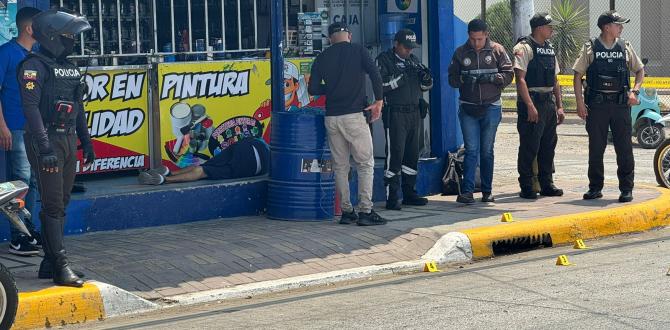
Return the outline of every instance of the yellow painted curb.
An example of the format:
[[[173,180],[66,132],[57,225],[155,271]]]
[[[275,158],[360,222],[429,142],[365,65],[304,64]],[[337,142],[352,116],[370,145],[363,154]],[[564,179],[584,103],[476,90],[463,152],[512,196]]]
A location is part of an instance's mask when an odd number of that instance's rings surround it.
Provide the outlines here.
[[[492,242],[525,237],[537,237],[547,233],[551,235],[552,245],[571,244],[578,239],[589,239],[626,233],[641,232],[670,225],[670,190],[661,188],[655,188],[660,192],[661,196],[652,200],[631,205],[602,210],[557,216],[533,220],[521,221],[494,226],[475,228],[461,231],[470,239],[474,259],[489,257],[493,256]]]
[[[97,286],[87,282],[82,288],[54,287],[32,292],[19,293],[19,305],[15,321],[12,329],[29,329],[51,327],[80,323],[93,320],[101,320],[105,318],[104,306],[102,296]]]

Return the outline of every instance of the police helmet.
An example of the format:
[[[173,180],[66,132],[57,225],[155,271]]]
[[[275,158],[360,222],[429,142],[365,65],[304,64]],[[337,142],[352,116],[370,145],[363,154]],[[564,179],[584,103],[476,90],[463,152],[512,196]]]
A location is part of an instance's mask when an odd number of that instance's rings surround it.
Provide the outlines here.
[[[49,10],[40,13],[33,17],[32,27],[33,31],[33,36],[40,46],[45,49],[53,55],[57,57],[61,56],[65,50],[61,36],[73,36],[91,29],[91,26],[85,18],[76,14],[62,10]]]

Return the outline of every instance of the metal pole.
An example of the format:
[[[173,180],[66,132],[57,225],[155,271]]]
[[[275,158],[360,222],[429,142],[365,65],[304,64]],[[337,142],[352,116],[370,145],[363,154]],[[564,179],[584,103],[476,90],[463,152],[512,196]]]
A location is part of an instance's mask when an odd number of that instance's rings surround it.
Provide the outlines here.
[[[154,37],[154,51],[157,52],[161,52],[162,50],[158,48],[157,37],[158,33],[157,32],[157,25],[156,4],[156,0],[153,0],[152,4],[153,4],[152,10],[153,16],[153,25],[152,29]],[[172,29],[171,34],[174,34],[174,31]],[[173,46],[174,44],[174,37],[173,39]]]
[[[208,2],[209,1],[205,0],[205,9],[204,7],[205,13],[205,50],[208,51],[209,49],[210,40],[209,35],[209,19],[208,6]],[[211,53],[208,53],[208,56],[211,56]]]
[[[101,0],[98,0],[99,24],[99,37],[100,55],[104,54],[104,34],[102,22],[103,21],[102,8],[102,4]]]
[[[611,0],[609,1],[610,5],[610,10],[615,10],[615,0]]]
[[[226,44],[225,25],[225,4],[224,0],[221,0],[221,20],[222,28],[221,26],[222,38],[222,50],[226,50]]]
[[[254,25],[254,48],[258,49],[258,23],[257,4],[257,0],[253,0],[253,5]]]
[[[283,67],[284,63],[283,52],[283,33],[282,29],[283,25],[283,8],[284,0],[276,0],[271,2],[271,83],[272,112],[279,112],[284,110],[284,104],[282,100],[284,99],[283,80]]]
[[[242,50],[242,46],[241,19],[241,9],[240,0],[237,0],[237,20],[238,40],[238,50]]]
[[[141,47],[140,43],[141,43],[140,33],[139,12],[139,4],[138,0],[135,0],[135,16],[136,22],[135,20],[136,26],[135,25],[136,36],[136,53],[141,53]]]
[[[84,43],[85,43],[84,39],[84,35],[82,32],[80,35],[80,43],[81,55],[85,55],[85,48]],[[79,10],[82,15],[86,15],[86,13],[84,13],[83,7],[82,0],[79,0]],[[62,0],[61,0],[61,4],[62,2]]]
[[[123,54],[122,47],[122,42],[121,23],[120,2],[120,0],[117,0],[116,3],[117,3],[116,7],[117,15],[117,34],[118,48],[118,52],[119,54]]]
[[[481,0],[481,19],[485,21],[486,21],[486,14],[487,0]]]
[[[190,52],[192,52],[193,36],[192,26],[191,7],[191,0],[188,0],[187,3],[188,23],[188,45],[189,43],[188,50]]]
[[[172,46],[172,50],[173,54],[177,50],[175,36],[174,14],[174,0],[170,0],[171,20],[171,26]]]

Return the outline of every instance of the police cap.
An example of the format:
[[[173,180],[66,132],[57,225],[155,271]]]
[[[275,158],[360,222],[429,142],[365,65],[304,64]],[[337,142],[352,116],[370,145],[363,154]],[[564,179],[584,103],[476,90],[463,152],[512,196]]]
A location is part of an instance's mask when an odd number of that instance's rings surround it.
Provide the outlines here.
[[[395,34],[394,41],[395,41],[407,48],[416,48],[420,47],[418,43],[417,42],[417,37],[415,33],[411,30],[409,29],[401,29]]]
[[[601,30],[604,25],[606,25],[612,23],[618,24],[622,24],[629,23],[631,19],[623,17],[617,12],[618,11],[612,10],[606,12],[599,16],[597,23],[597,25]]]
[[[328,35],[331,36],[335,33],[340,32],[350,32],[350,31],[348,27],[345,23],[341,22],[335,22],[331,24],[330,24],[328,28]]]
[[[553,26],[559,25],[559,22],[553,20],[549,13],[545,12],[539,12],[541,13],[536,13],[530,20],[530,25],[532,29],[536,28],[537,27],[548,25]]]

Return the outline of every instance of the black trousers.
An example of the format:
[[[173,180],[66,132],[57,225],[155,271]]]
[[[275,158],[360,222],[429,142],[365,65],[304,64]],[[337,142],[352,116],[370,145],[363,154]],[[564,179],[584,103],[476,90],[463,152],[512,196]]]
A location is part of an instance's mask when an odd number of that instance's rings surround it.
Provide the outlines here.
[[[43,170],[39,160],[39,151],[35,140],[30,133],[25,133],[26,152],[32,169],[36,174],[41,203],[41,210],[39,216],[41,223],[41,230],[43,238],[43,247],[45,254],[44,258],[55,263],[66,263],[63,242],[63,232],[66,214],[65,209],[69,203],[76,170],[76,154],[77,138],[75,134],[68,134],[48,133],[50,144],[58,158],[58,172],[50,173]]]
[[[538,112],[538,123],[531,123],[527,121],[528,116],[526,103],[521,102],[517,102],[518,115],[517,126],[520,141],[517,166],[519,175],[518,181],[522,190],[527,191],[533,191],[533,178],[534,174],[532,165],[535,158],[537,158],[538,166],[538,178],[541,188],[546,188],[553,184],[553,164],[557,142],[557,135],[556,131],[557,123],[556,106],[550,97],[546,99],[537,101],[533,98],[533,102]]]
[[[397,192],[400,185],[400,176],[402,176],[402,190],[405,197],[412,196],[416,194],[415,188],[418,164],[420,131],[420,124],[421,120],[418,105],[417,106],[407,107],[397,109],[392,106],[388,106],[384,108],[383,120],[386,133],[386,151],[385,182],[389,187],[389,194],[388,199],[398,199]]]
[[[588,104],[588,116],[586,120],[586,128],[589,138],[589,164],[588,168],[589,188],[593,190],[602,190],[604,183],[604,169],[603,158],[608,138],[608,130],[611,129],[613,138],[613,142],[617,159],[619,187],[620,191],[632,191],[634,184],[634,160],[631,137],[632,131],[632,124],[630,108],[627,104]]]

